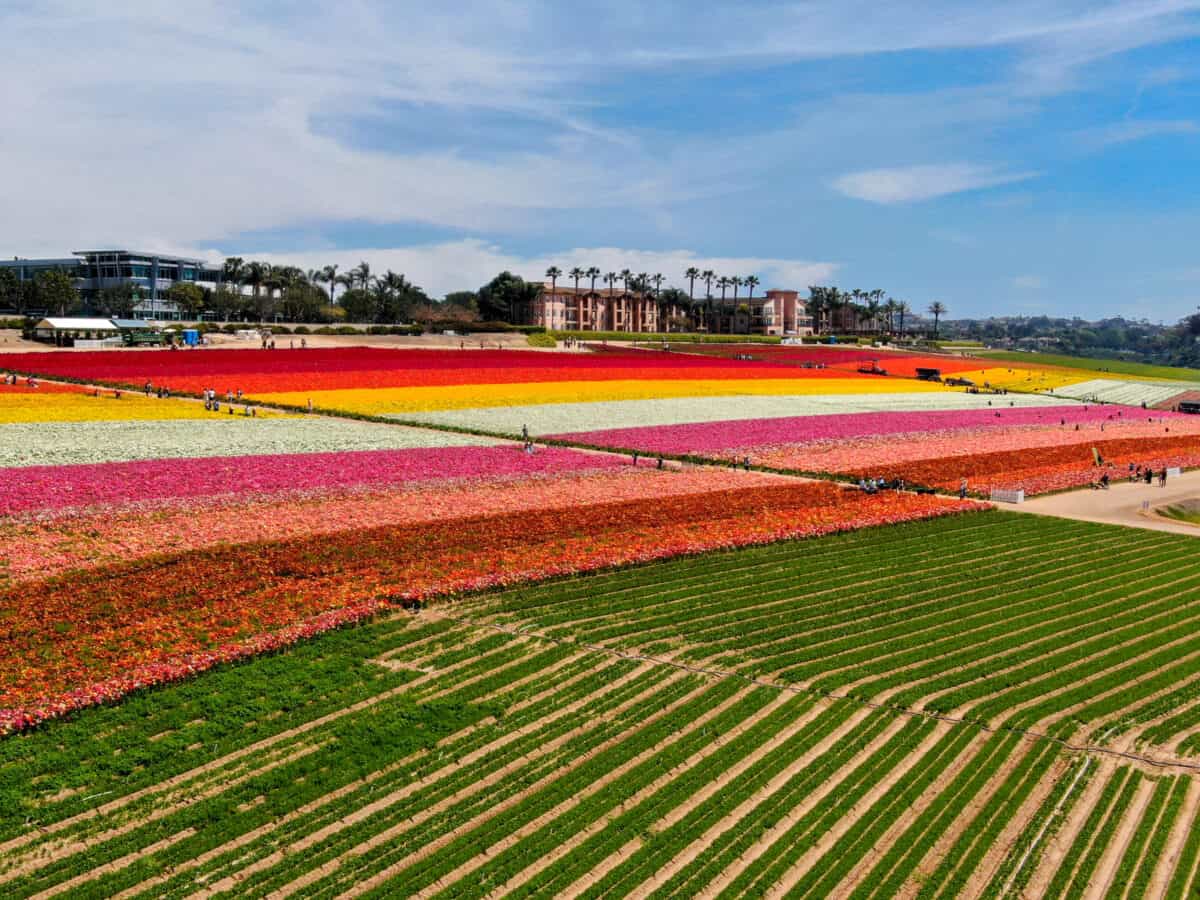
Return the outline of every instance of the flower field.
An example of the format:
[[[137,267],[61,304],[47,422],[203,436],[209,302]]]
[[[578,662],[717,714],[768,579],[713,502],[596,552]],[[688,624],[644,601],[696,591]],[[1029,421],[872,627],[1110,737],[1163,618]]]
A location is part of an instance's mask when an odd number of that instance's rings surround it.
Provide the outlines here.
[[[0,743],[0,885],[8,896],[358,895],[427,896],[793,896],[865,898],[991,896],[1193,896],[1200,885],[1199,693],[1197,676],[1200,568],[1188,537],[991,511],[721,553],[507,589],[314,637],[285,654],[267,655]],[[313,548],[311,566],[339,551]]]
[[[508,494],[525,486],[496,490],[476,483],[421,487],[405,493],[318,503],[290,500],[207,509],[154,510],[139,517],[83,516],[5,525],[29,542],[5,552],[9,586],[0,592],[4,643],[24,649],[0,662],[0,729],[9,729],[144,686],[190,674],[236,655],[240,646],[257,653],[264,636],[337,611],[352,617],[376,612],[388,604],[634,562],[947,514],[972,507],[935,498],[896,494],[874,497],[830,484],[763,483],[752,473],[746,481],[712,469],[691,476],[645,467],[632,472],[610,492],[607,484],[576,478],[538,486],[521,502],[509,503]],[[203,524],[189,529],[188,514]]]
[[[559,896],[720,897],[1193,896],[1200,886],[1200,574],[1191,537],[996,511],[977,501],[800,478],[791,473],[896,479],[941,489],[1054,491],[1125,474],[1127,464],[1200,467],[1200,417],[1089,401],[1082,375],[916,355],[888,357],[889,377],[858,372],[874,351],[769,347],[753,361],[671,351],[121,351],[14,355],[10,366],[50,380],[0,390],[0,642],[0,753],[0,888],[6,896]],[[926,364],[1012,393],[973,393],[911,377]],[[269,405],[209,411],[193,396],[209,388]],[[117,387],[151,381],[183,396],[162,400]],[[522,447],[522,429],[553,442]]]
[[[559,438],[589,445],[719,460],[749,457],[759,466],[782,470],[895,480],[953,491],[966,476],[971,491],[985,495],[993,489],[1024,489],[1028,495],[1089,485],[1106,470],[1111,478],[1124,477],[1129,464],[1160,469],[1167,466],[1194,467],[1200,464],[1200,421],[1196,417],[1113,407],[1076,405],[911,413],[873,413],[716,422],[559,434]],[[1108,465],[1097,470],[1093,447]]]

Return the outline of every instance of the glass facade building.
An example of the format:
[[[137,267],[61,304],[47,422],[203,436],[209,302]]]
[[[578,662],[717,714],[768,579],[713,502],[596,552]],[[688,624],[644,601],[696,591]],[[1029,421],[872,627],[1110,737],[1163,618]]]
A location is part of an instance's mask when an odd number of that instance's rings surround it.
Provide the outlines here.
[[[19,281],[33,280],[40,271],[51,270],[63,271],[75,278],[77,288],[86,302],[103,288],[131,284],[137,287],[142,298],[133,311],[137,319],[171,319],[179,317],[179,309],[163,298],[172,285],[180,281],[213,287],[221,280],[221,268],[207,265],[203,260],[127,250],[126,249],[74,251],[72,257],[47,259],[24,259],[0,260],[0,268],[15,270]]]

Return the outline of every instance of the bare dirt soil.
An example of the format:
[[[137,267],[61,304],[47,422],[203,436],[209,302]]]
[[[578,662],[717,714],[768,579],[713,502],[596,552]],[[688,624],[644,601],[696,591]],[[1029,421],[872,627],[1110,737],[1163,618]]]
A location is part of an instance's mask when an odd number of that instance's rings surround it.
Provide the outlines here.
[[[1155,513],[1157,508],[1200,498],[1200,471],[1192,471],[1168,479],[1165,487],[1159,487],[1156,478],[1154,484],[1120,482],[1113,484],[1109,490],[1080,490],[1040,497],[1015,505],[1004,504],[1003,508],[1015,511],[1176,533],[1200,537],[1200,527],[1183,522],[1170,520]]]

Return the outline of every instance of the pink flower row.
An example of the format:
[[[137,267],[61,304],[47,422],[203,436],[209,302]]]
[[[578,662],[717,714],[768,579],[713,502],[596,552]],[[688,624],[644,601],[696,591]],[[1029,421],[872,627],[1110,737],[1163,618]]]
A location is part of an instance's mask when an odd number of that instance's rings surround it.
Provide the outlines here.
[[[659,471],[649,466],[631,467],[627,462],[622,470],[567,472],[526,480],[515,486],[508,478],[400,485],[311,495],[228,498],[204,504],[194,501],[149,513],[134,507],[121,511],[103,510],[9,522],[7,540],[0,544],[0,570],[14,583],[151,555],[196,550],[217,545],[289,539],[378,527],[439,521],[489,514],[569,508],[583,505],[691,495],[729,488],[732,477],[740,488],[778,484],[776,477],[752,472],[735,474],[709,467]]]
[[[136,461],[62,466],[37,466],[0,469],[0,515],[73,509],[231,495],[241,496],[405,484],[449,479],[513,477],[614,468],[625,463],[618,458],[561,448],[540,448],[536,454],[527,456],[517,444],[491,447],[465,447]]]
[[[758,464],[777,468],[842,473],[929,459],[943,459],[1009,450],[1031,450],[1039,448],[1093,443],[1108,439],[1165,437],[1169,434],[1200,434],[1200,419],[1189,421],[1173,419],[1167,424],[1160,423],[1156,414],[1153,424],[1141,418],[1083,424],[1079,430],[1072,424],[982,428],[851,439],[757,448],[754,458]]]
[[[1071,406],[1056,407],[861,413],[727,421],[678,425],[641,427],[561,434],[557,437],[603,447],[638,450],[645,453],[698,454],[728,453],[768,446],[861,437],[973,428],[986,428],[1025,425],[1052,425],[1141,419],[1147,416],[1145,412],[1106,406]],[[1178,415],[1155,410],[1155,419]]]

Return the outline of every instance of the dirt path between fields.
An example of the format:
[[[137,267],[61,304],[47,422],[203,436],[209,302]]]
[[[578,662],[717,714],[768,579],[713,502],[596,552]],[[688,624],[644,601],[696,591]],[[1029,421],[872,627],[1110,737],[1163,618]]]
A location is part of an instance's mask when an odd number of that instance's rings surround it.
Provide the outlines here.
[[[573,714],[598,698],[618,688],[647,671],[647,666],[631,671],[548,716],[506,734],[432,773],[428,774],[357,809],[333,823],[307,835],[240,870],[236,875],[225,878],[207,889],[208,894],[233,889],[240,880],[259,871],[267,869],[291,855],[301,853],[323,840],[400,801],[414,792],[458,771],[551,722]],[[474,793],[497,781],[511,769],[528,763],[530,759],[551,752],[588,728],[617,715],[661,684],[657,681],[596,720],[579,725],[533,752],[516,760],[484,779],[441,802],[460,799],[464,791]],[[306,879],[297,889],[339,867],[340,860],[336,859],[301,877]],[[429,807],[418,816],[401,824],[403,830],[413,827],[418,818],[422,821],[436,813],[437,807]]]
[[[1166,844],[1152,876],[1146,896],[1159,898],[1165,896],[1171,880],[1174,876],[1178,860],[1191,829],[1200,826],[1196,819],[1200,804],[1200,785],[1194,780],[1190,780],[1184,802],[1172,827]],[[1194,895],[1194,889],[1191,894],[1184,893],[1186,897]],[[1184,885],[1185,893],[1189,885]]]
[[[1200,527],[1167,519],[1155,513],[1154,508],[1200,497],[1200,471],[1191,471],[1168,479],[1165,488],[1159,488],[1156,481],[1151,487],[1141,483],[1114,482],[1108,491],[1085,489],[1033,498],[1021,504],[1003,505],[1006,510],[1106,524],[1123,525],[1136,528],[1200,537]],[[1148,503],[1148,509],[1143,509],[1143,503]]]
[[[622,776],[746,699],[753,689],[748,687],[739,691],[686,726],[595,781],[583,789],[499,840],[416,894],[417,898],[428,898],[459,881],[526,838],[534,834]],[[613,800],[614,805],[590,824],[581,829],[503,886],[502,890],[509,891],[530,878],[608,826],[612,818],[652,797],[678,777],[700,763],[730,741],[735,739],[774,711],[788,699],[785,695],[780,694],[702,748],[623,800]]]
[[[1200,772],[1200,762],[1190,760],[1158,757],[1143,753],[1087,744],[1077,744],[1034,729],[991,725],[957,715],[936,713],[927,710],[893,706],[886,703],[837,692],[820,691],[796,684],[776,682],[766,678],[756,678],[740,672],[687,664],[674,660],[622,650],[602,645],[577,642],[572,639],[547,635],[525,626],[512,626],[489,622],[476,622],[443,608],[428,608],[419,615],[449,620],[463,626],[489,629],[514,636],[532,637],[551,643],[571,646],[632,661],[649,663],[718,679],[735,678],[769,688],[833,700],[845,700],[869,709],[885,710],[904,717],[919,717],[956,724],[965,724],[988,733],[1004,731],[1035,739],[1049,741],[1066,750],[1117,758],[1156,769],[1175,768],[1194,773]]]
[[[355,877],[351,886],[339,893],[339,897],[350,898],[369,892],[429,857],[454,841],[521,803],[601,754],[626,741],[649,724],[680,710],[708,690],[712,685],[702,684],[640,721],[621,731],[584,753],[560,765],[519,792],[492,806],[452,830],[422,844],[397,862],[365,878]],[[580,726],[449,797],[415,815],[410,819],[372,837],[331,862],[329,872],[339,867],[343,858],[360,858],[416,827],[433,815],[512,775],[533,760],[539,759],[568,744],[574,737],[603,720],[616,720],[645,695],[662,686],[656,684],[610,713]],[[326,874],[323,867],[302,877],[276,892],[279,897],[290,896],[313,882],[318,874]],[[605,776],[602,782],[607,783],[654,754],[658,748],[651,747]],[[727,707],[735,698],[731,697],[720,704]],[[672,737],[672,741],[681,735],[678,731]]]
[[[1097,867],[1084,892],[1084,897],[1088,900],[1100,900],[1108,895],[1110,888],[1115,887],[1112,883],[1116,873],[1150,801],[1156,786],[1153,781],[1144,778],[1138,786],[1133,798],[1125,812],[1112,839],[1098,862]]]
[[[1079,799],[1058,829],[1048,840],[1046,848],[1025,887],[1023,896],[1044,897],[1050,885],[1077,839],[1092,842],[1093,834],[1082,835],[1082,831],[1100,799],[1105,787],[1119,767],[1116,760],[1101,760]],[[1078,866],[1078,859],[1069,874],[1073,874]],[[1085,846],[1080,859],[1087,854]]]
[[[744,758],[687,798],[682,804],[666,813],[648,828],[651,834],[662,832],[682,820],[712,796],[810,724],[816,718],[829,709],[824,703],[816,703]],[[728,815],[664,864],[659,866],[650,880],[639,886],[628,895],[632,900],[646,896],[652,888],[664,883],[692,861],[698,852],[711,845],[716,833],[712,830],[729,824]],[[639,836],[632,839],[562,892],[562,897],[575,898],[601,880],[627,857],[643,845],[643,838]],[[789,772],[803,760],[795,760],[788,768]],[[805,762],[810,754],[805,754]]]

